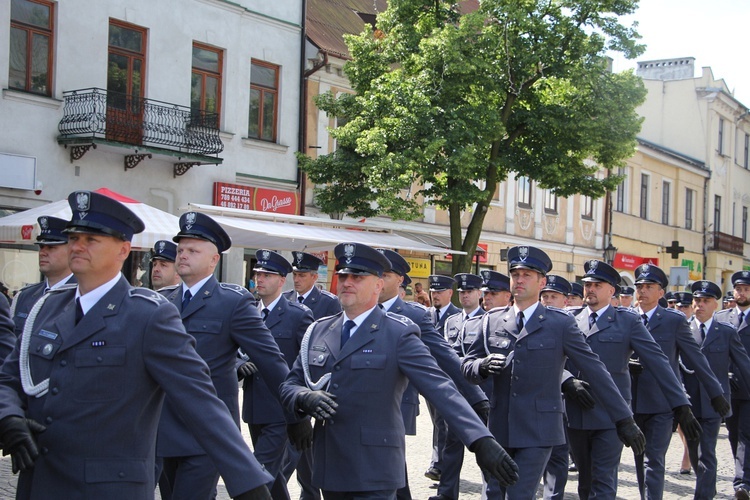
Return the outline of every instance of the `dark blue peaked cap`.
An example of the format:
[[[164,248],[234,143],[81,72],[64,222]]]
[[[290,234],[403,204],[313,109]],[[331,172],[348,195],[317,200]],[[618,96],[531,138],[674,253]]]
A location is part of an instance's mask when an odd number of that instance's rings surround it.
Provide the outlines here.
[[[445,290],[452,289],[455,283],[455,279],[449,276],[439,275],[429,275],[429,291],[441,291]]]
[[[690,305],[693,300],[693,294],[690,292],[683,291],[685,292],[678,292],[674,293],[675,298],[676,297],[678,305],[683,306]]]
[[[400,286],[406,289],[407,286],[412,283],[412,282],[411,278],[407,275],[404,275],[403,278],[404,278]]]
[[[621,286],[621,295],[624,296],[633,296],[635,292],[635,289],[631,286]]]
[[[293,259],[292,266],[294,271],[303,272],[318,272],[320,266],[324,264],[324,261],[316,256],[302,251],[292,251]]]
[[[723,296],[721,288],[715,283],[711,281],[703,280],[695,281],[691,286],[691,291],[694,297],[710,297],[721,300]]]
[[[126,241],[131,241],[133,235],[142,232],[145,228],[143,221],[134,213],[122,203],[112,198],[96,192],[86,191],[75,191],[69,195],[68,202],[72,211],[72,219],[68,222],[65,232],[77,232],[108,235]]]
[[[581,281],[586,282],[605,282],[617,288],[621,278],[618,272],[611,266],[603,261],[595,260],[590,260],[584,263],[584,270],[585,274]]]
[[[171,241],[163,240],[158,240],[155,244],[153,250],[152,260],[163,260],[171,262],[176,262],[177,245]]]
[[[542,292],[547,291],[552,291],[560,293],[567,296],[571,292],[572,288],[568,280],[560,276],[556,275],[546,275],[546,284],[541,290]]]
[[[66,244],[68,240],[67,234],[64,233],[69,221],[55,217],[49,216],[42,216],[37,219],[40,227],[40,234],[36,237],[37,242],[34,244],[52,246]]]
[[[457,284],[457,290],[460,291],[478,290],[482,288],[483,281],[481,277],[477,275],[469,273],[459,273],[453,276]]]
[[[672,291],[667,291],[664,295],[663,297],[669,302],[677,301],[676,300]]]
[[[253,270],[274,274],[278,274],[285,277],[288,273],[293,271],[292,265],[281,255],[273,251],[265,249],[260,249],[256,251],[256,256],[257,262]]]
[[[745,270],[739,271],[734,273],[731,277],[731,281],[733,285],[742,284],[746,285],[750,285],[750,271]]]
[[[510,291],[510,281],[509,277],[499,272],[492,270],[484,270],[480,272],[482,279],[482,290],[489,291]]]
[[[666,288],[668,285],[668,280],[663,270],[652,264],[642,264],[635,269],[636,284],[647,283],[658,283],[662,288]]]
[[[571,284],[571,291],[567,294],[570,295],[574,295],[583,298],[584,294],[584,290],[583,287],[580,283],[574,282],[572,283]]]
[[[179,243],[182,238],[191,238],[205,240],[215,244],[220,254],[230,248],[232,244],[231,239],[224,229],[213,219],[207,215],[199,212],[187,212],[180,217],[179,221],[180,231],[172,240]]]
[[[552,262],[548,255],[543,251],[535,247],[527,246],[517,246],[508,249],[508,267],[509,271],[520,268],[533,270],[545,276],[552,268]]]
[[[363,275],[370,274],[382,277],[382,273],[391,271],[391,266],[390,261],[381,253],[368,245],[357,243],[349,242],[338,244],[334,249],[334,254],[337,260],[336,268],[337,274],[348,274]]]
[[[399,275],[404,277],[411,271],[411,267],[407,261],[398,253],[392,250],[386,249],[377,249],[389,260],[391,267],[391,271]]]

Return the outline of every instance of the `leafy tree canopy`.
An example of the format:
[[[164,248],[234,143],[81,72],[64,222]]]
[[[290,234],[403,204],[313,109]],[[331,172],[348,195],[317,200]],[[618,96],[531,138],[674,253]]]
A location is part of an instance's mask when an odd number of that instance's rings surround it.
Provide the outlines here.
[[[468,251],[468,258],[454,258],[454,272],[466,270],[480,236],[484,218],[498,183],[511,173],[526,177],[564,197],[578,193],[598,198],[622,180],[616,176],[596,176],[600,169],[619,167],[633,152],[641,121],[634,109],[645,99],[645,88],[633,72],[611,73],[605,51],[617,51],[632,59],[644,51],[635,28],[621,25],[618,17],[634,12],[638,0],[481,0],[476,11],[461,14],[459,5],[441,0],[390,0],[389,8],[378,16],[376,28],[346,38],[352,58],[344,67],[355,94],[322,95],[315,100],[319,108],[346,123],[330,131],[339,149],[314,160],[300,154],[300,164],[317,187],[317,200],[323,211],[346,213],[357,217],[381,214],[404,220],[420,217],[422,199],[449,211],[452,248]],[[468,228],[461,227],[461,211],[474,210]]]

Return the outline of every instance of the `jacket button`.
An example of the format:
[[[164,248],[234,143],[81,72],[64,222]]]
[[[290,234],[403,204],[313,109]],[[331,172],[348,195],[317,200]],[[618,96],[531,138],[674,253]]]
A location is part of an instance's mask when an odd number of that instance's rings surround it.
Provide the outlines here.
[[[338,371],[342,368],[341,367],[337,365],[335,368],[336,371]]]
[[[337,384],[333,384],[333,389],[338,389],[339,385]]]
[[[512,395],[513,397],[517,397],[517,393],[513,393]]]
[[[101,356],[98,356],[96,359],[97,362],[100,363],[104,360],[103,359]]]
[[[52,417],[50,416],[49,416],[45,418],[45,423],[47,424],[51,424],[53,421]]]
[[[58,394],[59,393],[59,389],[56,387],[55,387],[51,389],[51,393],[54,395]]]
[[[65,360],[61,360],[60,362],[60,366],[64,366],[63,367],[67,366],[67,361]]]
[[[369,360],[364,363],[368,366],[370,366],[370,364],[371,364]]]
[[[516,345],[517,347],[521,347],[522,345],[522,343],[521,342],[517,342]]]
[[[47,447],[42,447],[41,450],[40,450],[43,455],[45,455],[49,453],[49,451]]]
[[[124,478],[125,477],[125,473],[121,471],[121,472],[118,473],[118,477],[120,478]]]

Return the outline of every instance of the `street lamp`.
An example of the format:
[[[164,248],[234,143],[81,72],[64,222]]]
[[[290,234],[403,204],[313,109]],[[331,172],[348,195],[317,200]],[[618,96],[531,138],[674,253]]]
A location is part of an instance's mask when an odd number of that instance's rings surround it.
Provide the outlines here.
[[[604,259],[607,264],[612,265],[613,263],[618,249],[612,245],[611,240],[607,246],[604,250]]]

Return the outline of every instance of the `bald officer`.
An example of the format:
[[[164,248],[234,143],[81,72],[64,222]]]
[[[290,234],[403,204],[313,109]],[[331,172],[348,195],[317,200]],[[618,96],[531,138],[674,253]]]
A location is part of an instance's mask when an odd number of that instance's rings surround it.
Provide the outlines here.
[[[477,384],[493,376],[493,390],[489,423],[489,429],[514,458],[519,468],[519,482],[506,488],[490,480],[487,490],[488,499],[533,499],[552,448],[564,443],[563,408],[560,386],[565,361],[570,358],[591,380],[598,380],[591,390],[611,420],[616,423],[618,438],[639,452],[644,446],[643,435],[633,421],[632,414],[605,367],[588,346],[572,315],[558,309],[545,307],[539,303],[539,295],[546,282],[545,277],[552,267],[551,259],[541,250],[533,247],[522,246],[509,249],[508,256],[511,287],[515,300],[515,306],[493,310],[487,313],[483,329],[464,359],[462,366],[465,376]]]
[[[165,240],[159,240],[155,244],[152,250],[151,265],[151,284],[153,289],[159,291],[164,294],[169,286],[174,288],[181,283],[181,279],[177,271],[175,263],[177,251],[177,246],[174,242]]]
[[[319,267],[324,265],[323,260],[312,254],[294,250],[292,264],[294,289],[283,293],[284,297],[288,300],[300,303],[312,310],[315,319],[333,315],[341,311],[338,299],[335,295],[325,290],[320,290],[316,285]]]
[[[38,255],[39,269],[44,277],[43,281],[22,288],[14,298],[11,308],[11,313],[15,326],[15,336],[21,336],[25,321],[34,303],[49,289],[56,289],[68,283],[77,283],[68,265],[68,236],[64,231],[68,224],[67,220],[49,216],[42,216],[37,219],[40,229],[40,233],[37,237],[35,243],[38,247]],[[0,356],[5,357],[1,352]]]
[[[142,221],[120,202],[97,193],[79,190],[68,197],[73,215],[67,229],[69,233],[69,264],[79,284],[52,290],[34,305],[26,322],[21,340],[0,371],[0,437],[6,454],[11,454],[14,472],[20,470],[16,498],[23,499],[73,498],[140,499],[154,498],[154,454],[157,426],[165,395],[218,467],[232,496],[243,499],[270,499],[265,483],[271,480],[251,454],[225,405],[217,396],[206,365],[195,351],[195,340],[186,334],[177,311],[162,295],[150,290],[131,287],[119,271],[129,255],[132,235],[145,229]]]
[[[231,239],[219,224],[205,214],[188,211],[179,218],[180,231],[174,238],[178,245],[177,256],[177,268],[183,283],[166,298],[179,309],[186,332],[195,338],[198,353],[207,363],[216,392],[235,419],[236,426],[240,425],[236,363],[237,350],[240,346],[262,374],[271,394],[278,395],[278,389],[288,373],[289,369],[272,335],[263,322],[251,296],[245,288],[233,284],[219,283],[213,274],[222,253],[231,247]],[[218,482],[218,474],[207,449],[203,448],[186,426],[181,414],[168,398],[165,404],[159,428],[157,455],[163,458],[164,474],[171,486],[173,498],[210,498]],[[305,433],[310,431],[310,423],[302,418],[298,421],[290,416],[289,433]]]
[[[410,380],[432,402],[475,453],[480,466],[487,469],[505,485],[516,480],[516,466],[486,429],[450,379],[440,370],[425,344],[419,339],[419,327],[407,318],[386,312],[376,306],[383,284],[383,274],[391,269],[390,262],[384,255],[368,246],[356,243],[344,243],[336,246],[339,297],[343,313],[314,322],[306,334],[302,349],[288,378],[282,386],[282,397],[287,409],[315,416],[316,424],[313,445],[313,484],[321,488],[325,498],[330,500],[359,498],[378,499],[394,499],[397,489],[405,485],[405,433],[400,407],[406,385]]]

